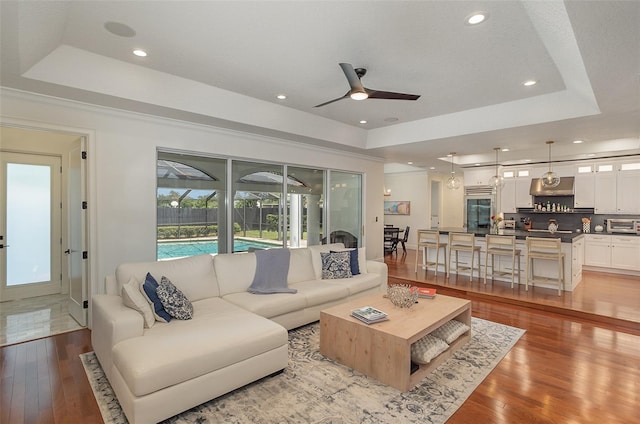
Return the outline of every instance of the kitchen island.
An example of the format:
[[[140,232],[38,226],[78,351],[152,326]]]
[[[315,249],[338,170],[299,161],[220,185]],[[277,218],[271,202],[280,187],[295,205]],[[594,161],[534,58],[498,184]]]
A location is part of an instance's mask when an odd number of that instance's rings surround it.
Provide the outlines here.
[[[509,230],[500,230],[500,235],[515,235],[517,249],[521,249],[520,279],[516,276],[515,283],[525,286],[526,278],[525,272],[526,266],[526,248],[525,241],[526,237],[561,238],[561,250],[565,254],[564,265],[565,272],[563,290],[572,292],[582,279],[582,267],[584,255],[584,234],[575,232],[561,232],[551,233],[544,230],[539,231]],[[468,230],[464,228],[452,227],[443,227],[430,230],[437,230],[443,237],[443,241],[448,243],[448,233],[455,232],[473,233],[476,237],[475,245],[481,247],[479,263],[479,281],[483,280],[485,261],[485,236],[490,233],[489,229],[478,229]],[[535,265],[535,271],[536,277],[557,279],[557,262],[536,260]],[[512,261],[510,257],[497,257],[495,259],[496,272],[506,273],[502,276],[495,276],[493,280],[510,282],[510,277]],[[459,252],[459,262],[462,267],[469,267],[471,258],[470,254],[465,252]],[[537,283],[533,286],[557,289],[557,284],[554,280],[549,282]],[[428,261],[435,262],[435,250],[429,250]],[[445,271],[441,264],[439,270]],[[488,285],[491,281],[488,276]],[[518,268],[516,263],[516,275]]]

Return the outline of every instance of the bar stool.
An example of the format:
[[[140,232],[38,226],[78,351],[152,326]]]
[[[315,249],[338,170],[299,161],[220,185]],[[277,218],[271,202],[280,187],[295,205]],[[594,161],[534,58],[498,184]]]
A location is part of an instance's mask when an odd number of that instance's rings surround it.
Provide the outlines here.
[[[472,280],[475,266],[475,257],[476,251],[478,256],[478,262],[480,261],[480,246],[475,246],[475,234],[471,233],[457,233],[451,232],[449,235],[449,273],[451,270],[451,263],[454,250],[455,252],[455,270],[457,275],[460,270],[470,270],[469,279]],[[471,266],[460,266],[458,262],[458,254],[460,251],[465,252],[471,252]],[[480,265],[478,264],[478,278],[480,278]]]
[[[543,277],[536,278],[533,265],[533,260],[537,259],[557,261],[557,269],[558,275],[557,279],[558,287],[558,295],[560,295],[565,282],[564,273],[564,259],[565,255],[561,250],[561,238],[546,238],[526,237],[526,248],[527,260],[525,269],[526,271],[526,280],[525,289],[528,290],[529,283],[545,281],[553,280],[553,278]],[[531,269],[531,274],[529,271],[529,266]]]
[[[502,256],[511,256],[512,260],[511,273],[511,288],[514,289],[514,281],[515,265],[517,260],[518,278],[518,283],[519,285],[521,280],[520,273],[521,269],[520,264],[521,254],[521,250],[516,248],[516,240],[515,236],[495,235],[486,235],[485,267],[484,272],[484,285],[487,281],[487,274],[489,266],[488,257],[491,254],[491,267],[492,271],[491,275],[492,279],[496,275],[500,276],[509,274],[509,272],[499,271],[495,271],[494,262],[495,255]]]
[[[440,235],[439,231],[429,230],[417,230],[417,248],[415,266],[415,273],[417,273],[418,265],[418,259],[421,250],[423,253],[423,259],[427,270],[430,265],[434,265],[436,276],[439,263],[439,253],[440,249],[443,249],[444,255],[444,262],[443,264],[447,277],[449,273],[447,266],[447,243],[440,242]],[[428,262],[428,248],[436,249],[436,258],[435,262]]]

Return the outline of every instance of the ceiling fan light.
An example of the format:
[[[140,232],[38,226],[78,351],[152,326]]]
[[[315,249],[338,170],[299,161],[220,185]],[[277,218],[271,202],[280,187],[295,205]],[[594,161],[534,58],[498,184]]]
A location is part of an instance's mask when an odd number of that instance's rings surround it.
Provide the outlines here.
[[[542,186],[546,188],[551,188],[556,187],[560,184],[560,179],[557,174],[551,171],[548,171],[540,178]]]
[[[356,100],[364,100],[368,98],[368,94],[366,92],[362,91],[354,91],[350,93],[350,95],[351,99]]]

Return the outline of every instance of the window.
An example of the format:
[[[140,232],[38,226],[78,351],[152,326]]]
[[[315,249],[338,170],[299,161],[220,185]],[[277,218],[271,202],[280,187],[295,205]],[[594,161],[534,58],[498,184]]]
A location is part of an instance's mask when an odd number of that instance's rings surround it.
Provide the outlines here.
[[[622,164],[620,170],[623,171],[640,170],[640,162],[638,163],[630,163]]]
[[[506,178],[513,178],[515,176],[514,171],[506,171],[503,173],[503,177]]]
[[[164,259],[208,253],[212,254],[227,252],[226,233],[227,217],[225,200],[226,196],[226,160],[173,153],[159,152],[157,163],[157,259]]]
[[[361,239],[362,208],[361,204],[362,175],[281,164],[253,162],[158,151],[157,167],[157,258],[164,259],[208,253],[238,252],[271,247],[302,247],[332,242],[342,242],[349,246],[357,246]],[[331,198],[336,205],[328,214],[325,206],[329,179],[332,186]],[[327,224],[333,222],[327,238]]]
[[[598,165],[598,172],[609,172],[613,171],[613,165]]]
[[[529,170],[519,170],[517,173],[518,177],[528,177],[529,175]]]
[[[578,173],[590,173],[594,170],[593,169],[592,165],[588,165],[586,166],[578,166]]]

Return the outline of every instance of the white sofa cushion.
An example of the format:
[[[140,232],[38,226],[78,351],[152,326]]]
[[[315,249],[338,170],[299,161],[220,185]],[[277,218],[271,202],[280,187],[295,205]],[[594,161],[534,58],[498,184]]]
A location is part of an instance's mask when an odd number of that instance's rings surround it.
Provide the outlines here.
[[[332,250],[336,251],[340,250],[344,250],[345,248],[343,243],[334,243],[330,244],[308,246],[311,256],[314,274],[314,279],[319,280],[322,278],[322,261],[320,253],[327,253]]]
[[[326,280],[310,280],[291,285],[291,287],[297,289],[299,293],[304,295],[307,300],[307,307],[319,305],[341,299],[346,299],[349,295],[349,288],[340,284],[326,284]]]
[[[140,282],[135,277],[131,277],[129,281],[122,287],[122,300],[124,305],[139,312],[143,316],[145,328],[151,328],[155,322],[155,318],[150,305],[141,291]]]
[[[321,284],[335,284],[345,288],[349,291],[349,295],[353,295],[373,288],[380,288],[380,279],[378,274],[360,274],[349,278],[326,280],[322,280]]]
[[[223,299],[246,310],[266,318],[272,318],[284,314],[304,309],[307,305],[307,300],[305,295],[300,293],[291,294],[283,293],[279,293],[264,295],[253,294],[246,292],[240,292],[238,293],[232,293],[224,296]]]
[[[214,264],[218,281],[220,297],[233,293],[246,292],[253,281],[257,264],[255,254],[251,253],[218,254],[214,258]]]
[[[315,274],[312,262],[311,251],[307,248],[291,248],[290,251],[291,256],[288,277],[288,282],[290,286],[294,284],[302,281],[315,280]]]
[[[113,349],[113,362],[135,396],[143,396],[153,392],[206,374],[280,347],[288,343],[288,332],[281,326],[269,320],[248,312],[219,298],[211,298],[194,302],[194,319],[186,321],[173,320],[169,323],[156,323],[153,328],[146,330],[144,336],[131,338],[118,343]]]
[[[192,301],[219,296],[217,280],[211,255],[206,254],[171,260],[149,262],[127,263],[119,265],[116,269],[116,278],[118,285],[118,294],[121,293],[122,285],[127,283],[132,276],[139,281],[144,281],[148,271],[157,281],[161,281],[161,277],[165,276]]]

